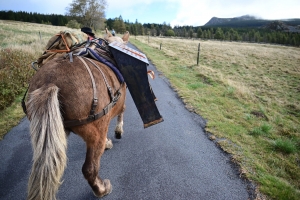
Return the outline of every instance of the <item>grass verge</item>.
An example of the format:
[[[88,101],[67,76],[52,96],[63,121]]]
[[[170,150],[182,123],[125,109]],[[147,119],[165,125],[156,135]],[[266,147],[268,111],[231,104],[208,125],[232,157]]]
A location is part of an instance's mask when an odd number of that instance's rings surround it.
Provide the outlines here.
[[[208,120],[206,131],[213,134],[215,138],[222,138],[218,144],[226,151],[232,155],[233,159],[240,167],[241,175],[256,182],[260,191],[270,199],[300,199],[300,155],[300,124],[298,103],[300,99],[300,48],[295,48],[270,45],[253,44],[207,41],[201,41],[200,67],[196,65],[197,49],[199,41],[171,39],[155,37],[151,37],[148,43],[148,37],[139,36],[129,41],[146,54],[149,59],[156,65],[157,69],[166,76],[183,100],[192,110]],[[160,43],[164,47],[160,51]]]
[[[18,95],[12,104],[8,107],[0,112],[1,117],[0,120],[0,140],[2,140],[7,132],[13,127],[16,126],[25,115],[22,109],[21,105],[21,101],[23,97],[23,94],[19,94],[21,95]]]

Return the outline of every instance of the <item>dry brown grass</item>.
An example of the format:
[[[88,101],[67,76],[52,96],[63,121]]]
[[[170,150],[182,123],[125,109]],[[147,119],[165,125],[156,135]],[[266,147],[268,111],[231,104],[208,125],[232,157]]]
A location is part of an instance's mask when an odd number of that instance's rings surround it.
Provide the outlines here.
[[[61,31],[68,30],[74,32],[80,32],[80,30],[71,29],[66,27],[53,26],[51,25],[38,24],[23,22],[0,20],[0,36],[1,38],[0,43],[0,47],[5,48],[9,48],[15,50],[15,49],[37,55],[41,55],[45,49],[44,48],[50,38],[55,34]]]
[[[296,83],[290,84],[291,79],[296,79],[300,77],[300,49],[295,47],[276,46],[276,45],[248,43],[232,42],[208,41],[174,39],[154,37],[150,37],[150,44],[147,37],[138,36],[137,39],[146,44],[152,47],[159,49],[160,42],[162,45],[162,51],[165,55],[176,58],[176,63],[180,65],[189,66],[193,66],[205,75],[214,77],[225,84],[235,88],[242,97],[253,97],[254,94],[259,95],[267,101],[277,101],[284,106],[282,103],[296,104],[298,99],[288,98],[281,93],[289,91],[299,93],[300,86],[296,84],[300,82],[296,80]],[[201,43],[200,57],[201,61],[200,66],[196,66],[197,51],[199,42]]]
[[[242,175],[256,182],[260,190],[271,199],[300,199],[300,167],[299,163],[300,153],[300,52],[300,48],[265,44],[194,40],[152,37],[142,36],[136,36],[137,40],[131,39],[132,43],[138,46],[170,81],[189,108],[198,113],[208,121],[206,130],[213,134],[212,138],[226,151],[231,153],[233,160],[239,164],[241,168]],[[196,65],[197,53],[199,41],[201,43],[200,66]],[[220,142],[217,138],[223,138]],[[163,45],[160,51],[160,44]]]

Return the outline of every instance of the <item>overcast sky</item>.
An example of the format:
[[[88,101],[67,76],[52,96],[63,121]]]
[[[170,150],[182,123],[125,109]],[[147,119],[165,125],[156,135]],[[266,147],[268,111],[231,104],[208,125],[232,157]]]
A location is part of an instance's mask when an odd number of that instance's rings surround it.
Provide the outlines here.
[[[225,18],[238,17],[244,15],[252,15],[264,19],[277,19],[300,18],[300,0],[140,0],[107,0],[108,5],[106,9],[106,18],[113,18],[122,16],[123,20],[128,20],[135,23],[136,19],[141,23],[154,23],[161,24],[165,22],[172,25],[183,25],[200,26],[205,24],[213,17]],[[66,14],[66,9],[73,0],[0,0],[0,10],[7,10],[20,11],[35,12],[43,14]]]

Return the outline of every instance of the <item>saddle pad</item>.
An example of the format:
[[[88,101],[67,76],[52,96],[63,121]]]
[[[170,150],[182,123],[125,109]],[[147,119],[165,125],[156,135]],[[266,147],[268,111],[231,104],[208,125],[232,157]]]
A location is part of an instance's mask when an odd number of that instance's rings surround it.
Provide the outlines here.
[[[86,47],[88,48],[84,48],[77,54],[76,55],[88,57],[86,56],[89,56],[98,61],[106,65],[111,68],[117,77],[121,84],[122,83],[124,82],[124,79],[122,75],[115,65],[113,64],[109,61],[100,55],[94,50],[92,48]]]

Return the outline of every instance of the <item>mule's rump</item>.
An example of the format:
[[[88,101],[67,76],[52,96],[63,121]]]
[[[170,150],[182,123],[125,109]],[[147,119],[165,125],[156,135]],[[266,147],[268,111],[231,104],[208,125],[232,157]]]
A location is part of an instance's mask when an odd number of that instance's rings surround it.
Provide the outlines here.
[[[46,85],[53,84],[57,86],[60,90],[58,96],[63,117],[64,120],[83,119],[87,117],[91,108],[91,104],[93,101],[93,90],[91,78],[83,64],[75,55],[72,64],[69,59],[59,58],[54,59],[45,64],[42,68],[40,68],[32,79],[30,84],[29,93]],[[95,80],[97,90],[105,92],[105,94],[98,92],[97,98],[102,100],[98,102],[98,105],[95,111],[98,112],[110,103],[110,98],[107,94],[107,88],[102,76],[96,68],[89,63],[86,63],[89,65]],[[121,85],[111,69],[97,61],[94,61],[106,75],[107,80],[115,93],[121,86]]]

